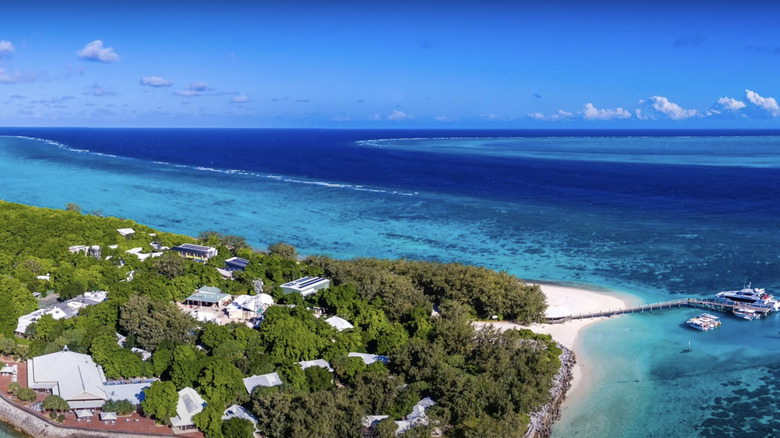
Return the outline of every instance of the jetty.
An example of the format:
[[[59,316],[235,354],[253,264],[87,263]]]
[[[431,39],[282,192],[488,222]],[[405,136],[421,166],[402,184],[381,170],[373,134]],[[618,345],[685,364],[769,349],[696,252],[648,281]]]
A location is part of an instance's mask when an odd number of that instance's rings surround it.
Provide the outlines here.
[[[562,323],[575,320],[610,317],[622,315],[657,311],[661,310],[685,307],[699,308],[723,312],[731,312],[736,308],[753,310],[762,316],[769,314],[772,310],[769,308],[753,306],[743,303],[730,303],[713,299],[693,298],[685,298],[683,299],[640,305],[626,308],[576,314],[560,318],[548,318],[545,322],[551,324]]]

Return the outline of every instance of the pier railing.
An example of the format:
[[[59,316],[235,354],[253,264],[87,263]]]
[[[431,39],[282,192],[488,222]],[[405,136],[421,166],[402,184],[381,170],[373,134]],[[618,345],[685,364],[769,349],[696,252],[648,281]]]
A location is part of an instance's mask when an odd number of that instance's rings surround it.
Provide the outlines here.
[[[567,322],[573,320],[599,318],[616,316],[628,314],[649,312],[660,310],[684,307],[692,307],[708,309],[714,311],[731,312],[736,308],[752,310],[765,317],[772,309],[761,307],[757,307],[742,303],[738,304],[732,304],[712,299],[692,298],[683,299],[640,305],[626,308],[607,310],[595,312],[577,314],[561,318],[548,318],[546,322],[551,324]]]

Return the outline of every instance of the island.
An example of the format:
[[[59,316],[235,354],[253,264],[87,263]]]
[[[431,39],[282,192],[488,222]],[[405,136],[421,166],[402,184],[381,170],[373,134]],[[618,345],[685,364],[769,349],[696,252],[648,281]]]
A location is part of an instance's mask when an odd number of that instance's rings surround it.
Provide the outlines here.
[[[0,202],[0,351],[3,355],[1,415],[17,426],[31,423],[10,418],[8,406],[47,423],[47,429],[65,428],[53,437],[92,431],[99,436],[144,433],[233,438],[307,436],[330,437],[519,437],[549,433],[539,415],[550,417],[566,391],[573,354],[549,336],[522,327],[545,322],[546,299],[539,285],[528,284],[507,273],[454,263],[371,259],[338,260],[324,255],[300,257],[294,247],[281,241],[261,251],[251,248],[244,238],[206,230],[196,238],[158,231],[130,220],[82,213],[75,204],[62,211]],[[500,328],[502,320],[521,325]]]

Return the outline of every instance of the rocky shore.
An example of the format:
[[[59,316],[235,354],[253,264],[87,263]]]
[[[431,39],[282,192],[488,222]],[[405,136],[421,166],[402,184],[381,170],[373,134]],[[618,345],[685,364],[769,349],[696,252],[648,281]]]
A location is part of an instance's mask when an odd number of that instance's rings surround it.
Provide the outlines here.
[[[576,363],[576,358],[574,352],[559,343],[558,346],[562,350],[562,354],[560,355],[561,367],[554,378],[554,383],[551,389],[551,400],[540,409],[530,414],[530,423],[525,438],[547,438],[551,436],[552,432],[552,424],[559,419],[561,414],[560,408],[566,397],[567,392],[571,386],[572,376],[572,371]]]

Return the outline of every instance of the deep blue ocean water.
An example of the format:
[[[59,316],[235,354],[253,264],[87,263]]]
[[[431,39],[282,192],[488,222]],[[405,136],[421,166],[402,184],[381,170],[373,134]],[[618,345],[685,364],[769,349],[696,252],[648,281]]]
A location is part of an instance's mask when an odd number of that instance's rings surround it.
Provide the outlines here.
[[[195,235],[207,229],[242,235],[259,248],[283,239],[305,254],[324,253],[338,257],[377,256],[464,262],[504,270],[526,279],[596,285],[634,294],[645,301],[711,294],[750,282],[780,295],[780,132],[568,132],[253,130],[33,129],[1,129],[0,143],[0,200],[62,209],[70,201],[111,216],[126,217],[168,231]],[[749,323],[730,318],[715,333],[694,333],[681,323],[696,311],[686,309],[613,319],[586,329],[579,355],[593,364],[594,383],[586,402],[572,402],[555,428],[555,436],[734,436],[763,436],[780,427],[780,387],[775,386],[780,373],[780,316]],[[690,340],[693,352],[680,353]]]

